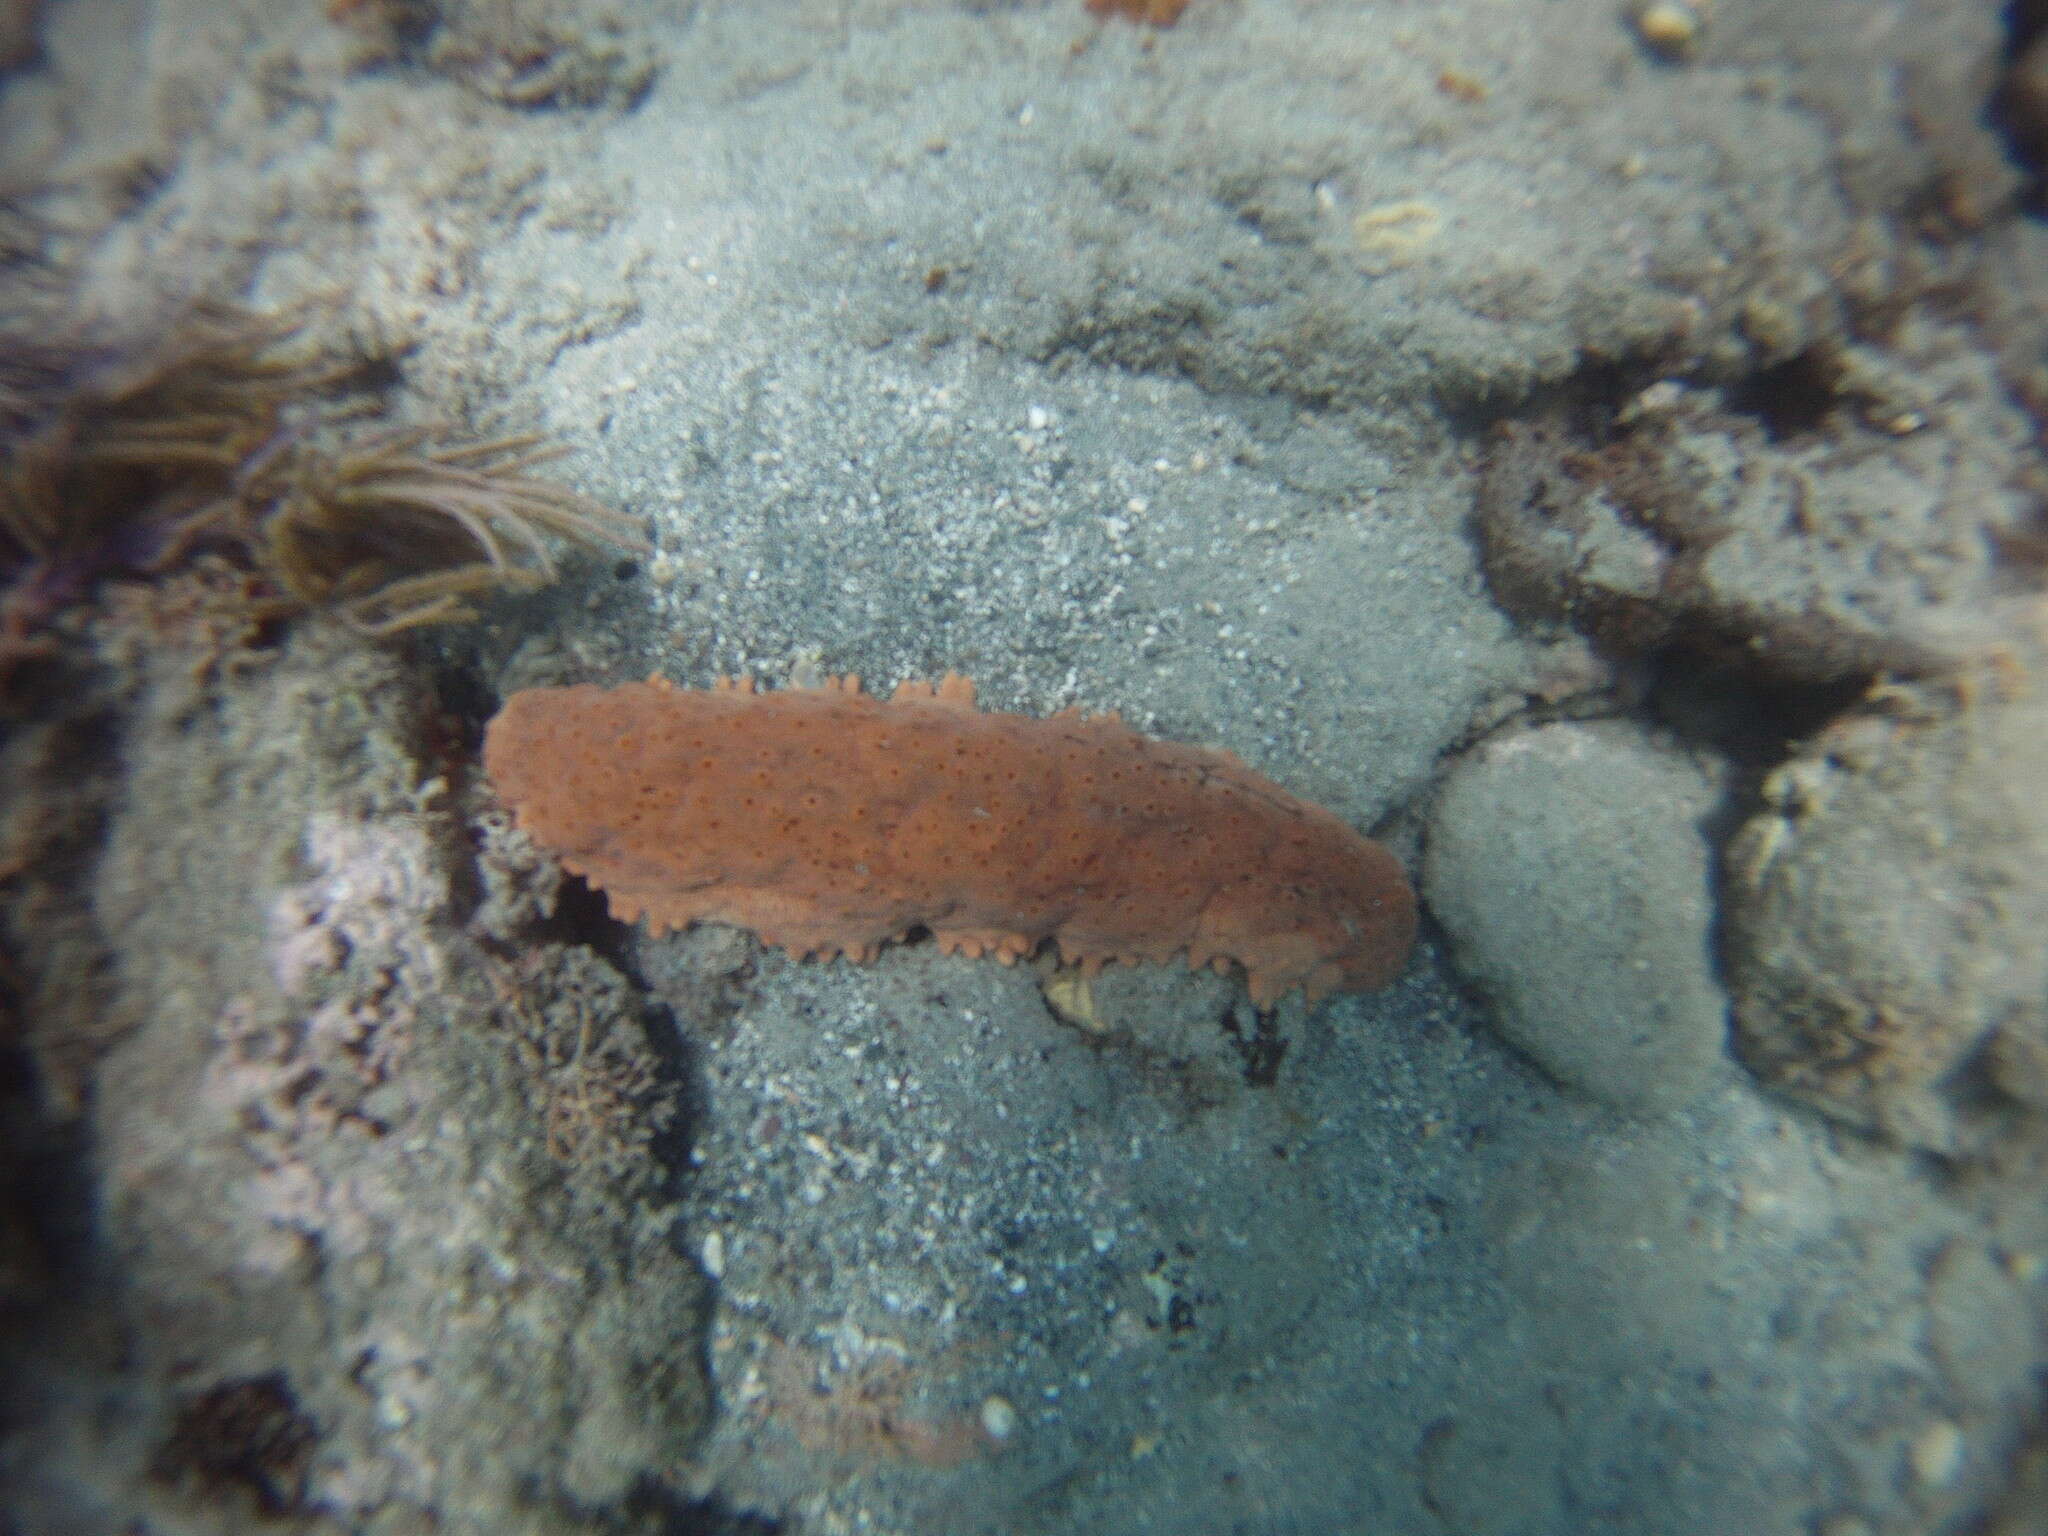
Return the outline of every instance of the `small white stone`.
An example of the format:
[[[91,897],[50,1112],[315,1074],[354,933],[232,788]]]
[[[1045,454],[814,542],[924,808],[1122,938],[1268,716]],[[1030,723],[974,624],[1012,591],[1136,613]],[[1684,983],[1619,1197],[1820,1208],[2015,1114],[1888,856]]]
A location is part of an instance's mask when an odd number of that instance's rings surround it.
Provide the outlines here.
[[[700,1261],[707,1276],[713,1280],[720,1280],[724,1275],[726,1255],[725,1241],[721,1232],[715,1229],[705,1236],[700,1248]]]
[[[991,1440],[999,1442],[1007,1441],[1015,1433],[1019,1421],[1017,1412],[1007,1399],[999,1395],[991,1395],[982,1402],[980,1410],[980,1419],[983,1430]]]
[[[1027,410],[1027,428],[1034,432],[1047,430],[1051,422],[1051,414],[1046,408],[1034,405]]]
[[[1952,1421],[1940,1420],[1929,1425],[1916,1436],[1910,1448],[1909,1457],[1914,1476],[1925,1486],[1939,1488],[1951,1485],[1962,1470],[1965,1453],[1965,1442],[1961,1429]]]

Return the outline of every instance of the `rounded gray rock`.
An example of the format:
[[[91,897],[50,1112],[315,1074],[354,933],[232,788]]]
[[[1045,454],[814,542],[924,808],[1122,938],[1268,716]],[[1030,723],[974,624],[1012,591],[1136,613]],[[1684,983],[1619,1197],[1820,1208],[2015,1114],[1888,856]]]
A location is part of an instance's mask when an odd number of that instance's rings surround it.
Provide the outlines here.
[[[1705,1087],[1723,1057],[1728,1009],[1711,961],[1710,853],[1700,826],[1718,794],[1710,775],[1623,725],[1559,724],[1498,737],[1477,748],[1453,769],[1435,805],[1424,866],[1425,900],[1449,934],[1458,969],[1487,996],[1501,1032],[1561,1083],[1625,1110],[1654,1114],[1681,1106]]]

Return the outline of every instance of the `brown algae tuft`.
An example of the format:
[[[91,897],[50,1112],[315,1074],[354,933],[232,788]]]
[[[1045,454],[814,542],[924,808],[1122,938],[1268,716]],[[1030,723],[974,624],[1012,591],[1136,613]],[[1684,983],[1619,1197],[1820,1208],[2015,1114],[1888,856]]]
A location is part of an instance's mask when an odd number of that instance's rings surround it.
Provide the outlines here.
[[[422,431],[406,431],[344,447],[336,452],[288,455],[277,476],[282,489],[259,518],[263,556],[291,596],[306,606],[327,609],[373,635],[475,616],[468,599],[495,589],[529,590],[551,583],[558,574],[546,542],[549,534],[573,544],[647,548],[629,517],[557,484],[530,478],[522,472],[562,451],[525,436],[450,448],[430,448]]]
[[[321,609],[372,635],[475,616],[472,600],[492,590],[532,590],[558,575],[548,541],[643,550],[645,543],[630,518],[560,485],[529,477],[528,471],[559,452],[522,435],[451,447],[434,444],[426,429],[363,429],[345,418],[362,415],[336,398],[366,372],[359,364],[326,356],[305,340],[306,314],[262,315],[222,305],[194,309],[155,344],[131,350],[76,341],[16,350],[0,374],[0,573],[10,584],[0,603],[9,636],[31,635],[101,576],[121,571],[161,575],[202,554],[222,556],[252,573],[257,590],[281,612]]]

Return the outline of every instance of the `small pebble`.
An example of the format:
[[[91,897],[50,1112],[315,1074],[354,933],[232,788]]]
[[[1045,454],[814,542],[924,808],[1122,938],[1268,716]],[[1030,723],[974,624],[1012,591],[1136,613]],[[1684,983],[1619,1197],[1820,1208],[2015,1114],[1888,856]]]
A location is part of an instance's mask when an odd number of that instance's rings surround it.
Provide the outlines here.
[[[999,1395],[991,1395],[982,1402],[980,1410],[980,1422],[985,1433],[992,1441],[1005,1442],[1013,1436],[1018,1426],[1018,1414],[1012,1404],[1005,1398]]]
[[[1962,1469],[1965,1449],[1964,1437],[1959,1427],[1951,1421],[1941,1420],[1930,1424],[1916,1436],[1910,1448],[1909,1457],[1914,1476],[1923,1485],[1934,1488],[1946,1487],[1952,1484]]]
[[[1662,58],[1674,60],[1689,56],[1697,43],[1705,23],[1705,6],[1685,0],[1645,0],[1633,9],[1632,20],[1638,36],[1645,46]]]

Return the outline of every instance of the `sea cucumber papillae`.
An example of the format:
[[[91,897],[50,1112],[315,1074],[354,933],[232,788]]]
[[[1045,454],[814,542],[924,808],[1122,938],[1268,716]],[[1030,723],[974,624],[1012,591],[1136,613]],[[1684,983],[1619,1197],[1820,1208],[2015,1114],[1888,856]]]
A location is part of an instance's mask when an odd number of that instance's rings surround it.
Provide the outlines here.
[[[745,680],[697,692],[664,682],[515,692],[489,726],[483,756],[489,777],[530,835],[605,893],[614,916],[664,929],[706,919],[741,926],[797,954],[872,958],[881,943],[925,928],[947,949],[1017,960],[1052,938],[1065,961],[1092,971],[1112,960],[1244,965],[1253,1002],[1266,1007],[1298,984],[1309,997],[1384,984],[1402,967],[1416,932],[1415,898],[1396,858],[1327,811],[1292,796],[1226,753],[1143,737],[1112,716],[1065,711],[1046,720],[977,710],[968,680],[950,675],[939,684],[905,683],[886,701],[864,694],[852,677],[819,688],[758,692]]]

